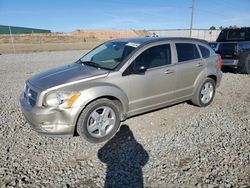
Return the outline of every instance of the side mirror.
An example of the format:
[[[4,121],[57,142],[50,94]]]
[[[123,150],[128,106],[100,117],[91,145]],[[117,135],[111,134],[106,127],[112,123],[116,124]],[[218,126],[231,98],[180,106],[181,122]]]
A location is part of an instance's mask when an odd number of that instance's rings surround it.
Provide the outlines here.
[[[136,73],[134,74],[139,73],[143,73],[148,69],[144,66],[134,66],[133,69],[133,73]]]

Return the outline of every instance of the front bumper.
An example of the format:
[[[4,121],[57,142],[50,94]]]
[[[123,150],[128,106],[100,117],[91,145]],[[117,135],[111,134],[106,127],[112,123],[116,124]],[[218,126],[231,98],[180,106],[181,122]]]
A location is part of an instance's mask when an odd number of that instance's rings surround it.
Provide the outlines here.
[[[239,60],[233,59],[222,59],[222,65],[225,66],[237,66],[239,62]]]
[[[27,121],[31,126],[32,129],[41,134],[55,136],[62,136],[73,135],[75,130],[75,126],[77,114],[78,109],[59,109],[51,108],[39,107],[35,106],[33,107],[29,104],[27,102],[24,98],[21,98],[20,101],[22,111]]]

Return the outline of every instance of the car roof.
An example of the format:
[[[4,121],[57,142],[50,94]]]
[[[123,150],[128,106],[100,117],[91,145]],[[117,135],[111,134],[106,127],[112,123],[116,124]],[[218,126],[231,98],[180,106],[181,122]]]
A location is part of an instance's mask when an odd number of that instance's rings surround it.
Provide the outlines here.
[[[134,38],[125,38],[115,39],[111,41],[118,42],[128,42],[142,44],[146,44],[155,42],[164,41],[184,41],[195,42],[199,42],[203,43],[208,44],[208,42],[204,40],[194,38],[180,37],[138,37]]]
[[[223,31],[246,31],[250,30],[250,27],[241,27],[239,28],[227,28],[221,30]]]

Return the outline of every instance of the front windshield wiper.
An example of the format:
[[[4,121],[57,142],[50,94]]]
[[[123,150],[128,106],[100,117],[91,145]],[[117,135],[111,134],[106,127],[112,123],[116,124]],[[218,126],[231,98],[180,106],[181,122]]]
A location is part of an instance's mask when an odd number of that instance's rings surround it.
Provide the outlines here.
[[[102,68],[99,64],[92,61],[83,61],[80,59],[79,61],[84,64],[87,65],[95,67],[99,69],[100,68]]]
[[[111,70],[111,69],[104,67],[100,66],[99,64],[92,61],[82,61],[80,58],[78,62],[82,63],[83,64],[95,67],[98,69],[100,69]]]

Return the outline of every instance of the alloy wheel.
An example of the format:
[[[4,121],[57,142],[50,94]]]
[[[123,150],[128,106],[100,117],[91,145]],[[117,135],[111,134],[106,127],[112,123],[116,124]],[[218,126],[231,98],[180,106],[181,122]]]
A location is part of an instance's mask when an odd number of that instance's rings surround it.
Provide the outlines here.
[[[201,102],[204,104],[206,104],[210,102],[213,97],[214,91],[214,85],[213,87],[212,83],[208,82],[206,83],[205,83],[201,91]]]
[[[93,110],[90,114],[87,121],[87,130],[93,137],[98,138],[104,137],[111,132],[115,125],[116,121],[116,117],[115,113],[113,109],[107,106],[101,106],[103,107],[99,107]]]

